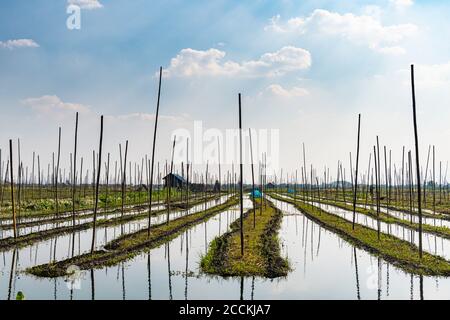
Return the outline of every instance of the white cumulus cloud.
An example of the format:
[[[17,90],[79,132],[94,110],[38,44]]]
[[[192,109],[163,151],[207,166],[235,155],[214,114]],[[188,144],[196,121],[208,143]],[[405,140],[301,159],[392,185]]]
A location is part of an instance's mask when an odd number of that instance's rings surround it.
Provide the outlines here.
[[[414,66],[415,82],[417,87],[420,88],[420,87],[429,89],[430,88],[447,88],[450,84],[450,61],[445,63],[439,64],[417,64]],[[401,74],[404,80],[404,84],[410,85],[410,69],[402,69],[404,70],[399,70],[399,74]]]
[[[35,48],[40,46],[33,40],[31,39],[13,39],[15,40],[0,41],[0,48],[14,49],[17,48]]]
[[[34,110],[40,113],[51,113],[61,111],[68,111],[75,112],[86,113],[90,111],[89,107],[81,104],[64,102],[56,95],[45,95],[40,97],[34,98],[29,98],[22,100],[23,104],[30,107]]]
[[[102,8],[104,6],[98,1],[100,0],[68,0],[68,5],[76,5],[80,7],[82,9],[87,9],[89,10]]]
[[[390,0],[390,3],[394,6],[399,9],[401,9],[412,6],[414,4],[413,0]]]
[[[278,84],[272,84],[265,89],[276,96],[280,96],[285,98],[300,97],[308,95],[310,93],[305,88],[297,87],[293,87],[290,89],[285,88]]]
[[[239,62],[228,60],[224,60],[226,53],[220,50],[212,48],[207,50],[195,50],[190,48],[182,49],[176,57],[172,58],[169,66],[165,71],[165,76],[198,76],[207,75],[211,76],[220,75],[266,76],[281,75],[291,71],[306,69],[310,67],[311,63],[311,55],[307,50],[291,46],[286,46],[275,52],[263,54],[259,59]]]
[[[404,53],[400,49],[399,43],[403,40],[414,35],[418,29],[416,25],[412,24],[383,25],[376,15],[356,15],[352,13],[341,14],[321,9],[316,9],[307,18],[297,17],[289,19],[285,22],[282,22],[280,16],[273,17],[269,25],[265,27],[265,31],[272,31],[280,33],[291,33],[301,35],[309,33],[314,34],[322,34],[332,36],[337,36],[361,45],[366,45],[372,49],[382,53],[391,53],[395,54]]]

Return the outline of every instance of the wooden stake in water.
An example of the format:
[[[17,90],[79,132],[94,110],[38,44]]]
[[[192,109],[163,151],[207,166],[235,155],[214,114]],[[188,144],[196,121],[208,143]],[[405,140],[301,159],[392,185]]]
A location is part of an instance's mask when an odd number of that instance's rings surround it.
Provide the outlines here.
[[[98,166],[97,173],[96,181],[95,194],[94,216],[93,219],[93,232],[91,248],[91,253],[93,253],[95,248],[96,228],[97,215],[98,203],[99,193],[100,175],[102,163],[101,161],[102,153],[103,131],[103,114],[101,117],[100,138],[98,157],[97,166]]]
[[[239,128],[240,150],[240,235],[241,253],[242,257],[244,254],[244,243],[243,222],[243,170],[242,149],[242,127],[241,106],[241,96],[240,92],[238,96],[239,102]]]
[[[356,206],[357,195],[358,181],[358,173],[359,159],[360,139],[360,128],[361,114],[359,114],[358,119],[358,126],[357,145],[356,164],[356,168],[355,179],[354,188],[353,207],[353,209],[352,230],[354,230],[355,226]]]
[[[13,170],[13,156],[12,141],[10,138],[9,142],[10,152],[10,161],[9,159],[10,167],[10,182],[11,196],[12,206],[13,226],[14,238],[18,237],[17,236],[16,216],[15,208],[14,189],[14,182],[13,175],[14,177]]]
[[[125,148],[124,159],[122,170],[122,174],[121,191],[122,194],[121,199],[122,197],[121,206],[121,215],[123,218],[124,212],[125,193],[126,189],[126,165],[127,161],[128,145],[128,140],[126,140],[126,144]]]
[[[255,198],[255,186],[254,173],[253,154],[251,129],[249,128],[250,147],[251,160],[251,164],[252,182],[252,194],[254,200]],[[253,205],[253,226],[255,229],[256,225],[256,207],[257,206]]]
[[[176,142],[176,136],[174,136],[172,153],[170,171],[170,173],[167,179],[166,178],[166,182],[168,185],[168,192],[167,211],[167,218],[166,222],[167,224],[169,223],[170,213],[171,193],[171,188],[172,184],[175,180],[173,176],[173,167],[174,157]]]
[[[187,138],[186,147],[186,168],[187,172],[186,189],[186,215],[188,211],[189,199],[189,169],[190,171],[189,162],[189,138]]]
[[[417,128],[416,105],[415,94],[414,71],[414,65],[411,65],[411,75],[412,97],[413,114],[414,136],[415,141],[416,161],[417,187],[418,212],[419,216],[419,255],[421,259],[423,254],[422,251],[422,217],[421,198],[421,194],[420,171],[419,151],[418,132]]]
[[[220,146],[220,141],[218,136],[217,135],[218,151],[218,174],[219,174],[218,178],[219,186],[219,196],[221,193],[221,163]]]
[[[76,112],[75,132],[74,145],[73,166],[72,195],[72,225],[75,226],[75,198],[76,178],[76,169],[77,149],[77,143],[78,123],[78,112]]]
[[[55,190],[56,208],[56,216],[60,215],[59,214],[59,209],[58,190],[58,177],[60,160],[60,156],[61,138],[61,127],[59,127],[58,149],[57,160],[56,170],[55,181]]]
[[[154,167],[155,151],[156,139],[158,120],[159,115],[160,97],[161,89],[162,71],[162,67],[160,67],[159,82],[156,113],[153,140],[152,151],[152,155],[150,169],[150,176],[149,197],[149,203],[148,224],[147,233],[149,237],[150,235],[151,223],[151,209],[152,203],[153,181],[153,173]]]
[[[380,214],[379,207],[379,184],[378,179],[379,177],[378,172],[379,164],[377,160],[377,151],[375,146],[373,147],[374,151],[374,156],[375,162],[374,160],[375,166],[375,177],[376,183],[375,181],[376,195],[376,201],[377,211],[376,209],[377,217],[377,235],[379,241],[380,239],[380,229],[379,212]]]

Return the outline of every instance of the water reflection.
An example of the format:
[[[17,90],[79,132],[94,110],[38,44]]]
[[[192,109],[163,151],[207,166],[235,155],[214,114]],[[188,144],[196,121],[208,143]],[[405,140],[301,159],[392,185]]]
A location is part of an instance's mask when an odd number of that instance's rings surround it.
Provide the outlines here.
[[[95,270],[94,277],[89,277],[89,270],[80,280],[79,289],[68,290],[64,278],[50,279],[37,279],[26,274],[21,274],[19,279],[15,270],[23,270],[29,259],[35,260],[35,246],[25,251],[19,250],[21,260],[11,252],[3,255],[1,266],[0,298],[14,297],[15,288],[25,292],[27,299],[53,299],[53,289],[57,288],[57,299],[155,299],[349,299],[424,299],[424,291],[427,299],[448,299],[450,295],[450,280],[445,278],[415,276],[401,270],[385,261],[353,246],[336,235],[307,218],[291,205],[280,201],[274,201],[275,205],[285,213],[282,220],[280,233],[281,255],[289,259],[293,271],[285,278],[269,280],[257,277],[241,278],[231,278],[213,277],[202,274],[199,269],[200,256],[205,253],[205,238],[208,245],[213,238],[229,228],[229,224],[239,217],[239,211],[234,208],[217,215],[204,223],[194,226],[166,244],[139,255],[125,263],[120,263],[116,268],[118,272],[108,272],[108,268]],[[246,207],[251,206],[247,198]],[[22,258],[31,254],[31,258]],[[67,255],[67,246],[64,251]]]

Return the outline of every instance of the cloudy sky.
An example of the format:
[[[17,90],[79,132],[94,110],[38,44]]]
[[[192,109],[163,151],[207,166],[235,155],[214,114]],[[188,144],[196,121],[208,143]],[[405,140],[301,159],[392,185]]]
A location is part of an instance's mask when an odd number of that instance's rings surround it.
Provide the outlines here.
[[[305,142],[308,162],[320,170],[325,166],[331,167],[333,176],[339,158],[348,167],[349,151],[355,152],[358,113],[362,114],[361,165],[365,167],[377,134],[381,144],[392,150],[393,161],[400,163],[402,146],[412,148],[413,134],[409,67],[413,62],[416,66],[416,87],[422,162],[426,161],[427,145],[436,144],[436,158],[445,166],[449,157],[450,45],[450,2],[441,0],[305,1],[282,0],[228,1],[88,0],[50,1],[4,0],[0,6],[0,105],[1,111],[0,146],[6,159],[9,139],[21,139],[23,160],[30,164],[32,151],[39,153],[43,162],[49,161],[57,146],[58,126],[62,127],[62,163],[67,166],[73,143],[75,111],[80,113],[80,156],[90,159],[93,149],[98,149],[99,116],[105,115],[105,150],[118,159],[118,144],[130,140],[130,159],[138,161],[151,150],[159,65],[164,68],[161,103],[161,117],[157,158],[161,161],[170,157],[170,139],[174,130],[186,129],[193,133],[194,121],[202,121],[203,130],[212,129],[226,130],[237,126],[237,93],[242,92],[243,128],[279,130],[274,139],[279,138],[279,166],[291,171],[301,166],[301,144]],[[81,10],[81,29],[67,29],[68,5],[77,5]],[[216,141],[206,135],[204,146],[216,146]]]

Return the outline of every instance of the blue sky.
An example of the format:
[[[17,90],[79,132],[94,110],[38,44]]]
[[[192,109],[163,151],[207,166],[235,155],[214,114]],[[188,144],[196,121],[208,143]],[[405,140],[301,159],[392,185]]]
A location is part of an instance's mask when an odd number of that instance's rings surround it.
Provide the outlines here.
[[[280,129],[280,165],[291,170],[299,167],[301,141],[306,143],[309,161],[319,168],[327,165],[334,169],[339,158],[347,165],[350,150],[354,152],[357,115],[362,114],[363,165],[377,136],[393,150],[394,161],[400,159],[402,146],[412,147],[411,105],[408,71],[411,62],[417,65],[419,125],[423,158],[429,144],[436,144],[438,160],[446,162],[450,154],[445,148],[448,140],[450,65],[449,21],[450,5],[447,1],[390,0],[380,1],[201,1],[88,0],[50,1],[3,0],[0,6],[0,104],[2,119],[0,147],[6,151],[8,138],[21,138],[25,161],[30,161],[32,151],[37,151],[47,162],[57,145],[56,136],[58,125],[63,127],[63,161],[67,160],[72,147],[74,110],[80,111],[80,153],[86,157],[97,147],[98,115],[106,115],[106,150],[117,155],[119,143],[129,138],[131,159],[138,161],[150,149],[156,98],[157,79],[155,75],[160,65],[166,70],[163,85],[161,109],[162,118],[158,154],[160,161],[170,156],[170,134],[177,128],[192,128],[194,120],[202,120],[204,127],[224,129],[236,127],[237,92],[243,92],[244,127]],[[66,7],[70,3],[81,6],[81,30],[68,30]]]

